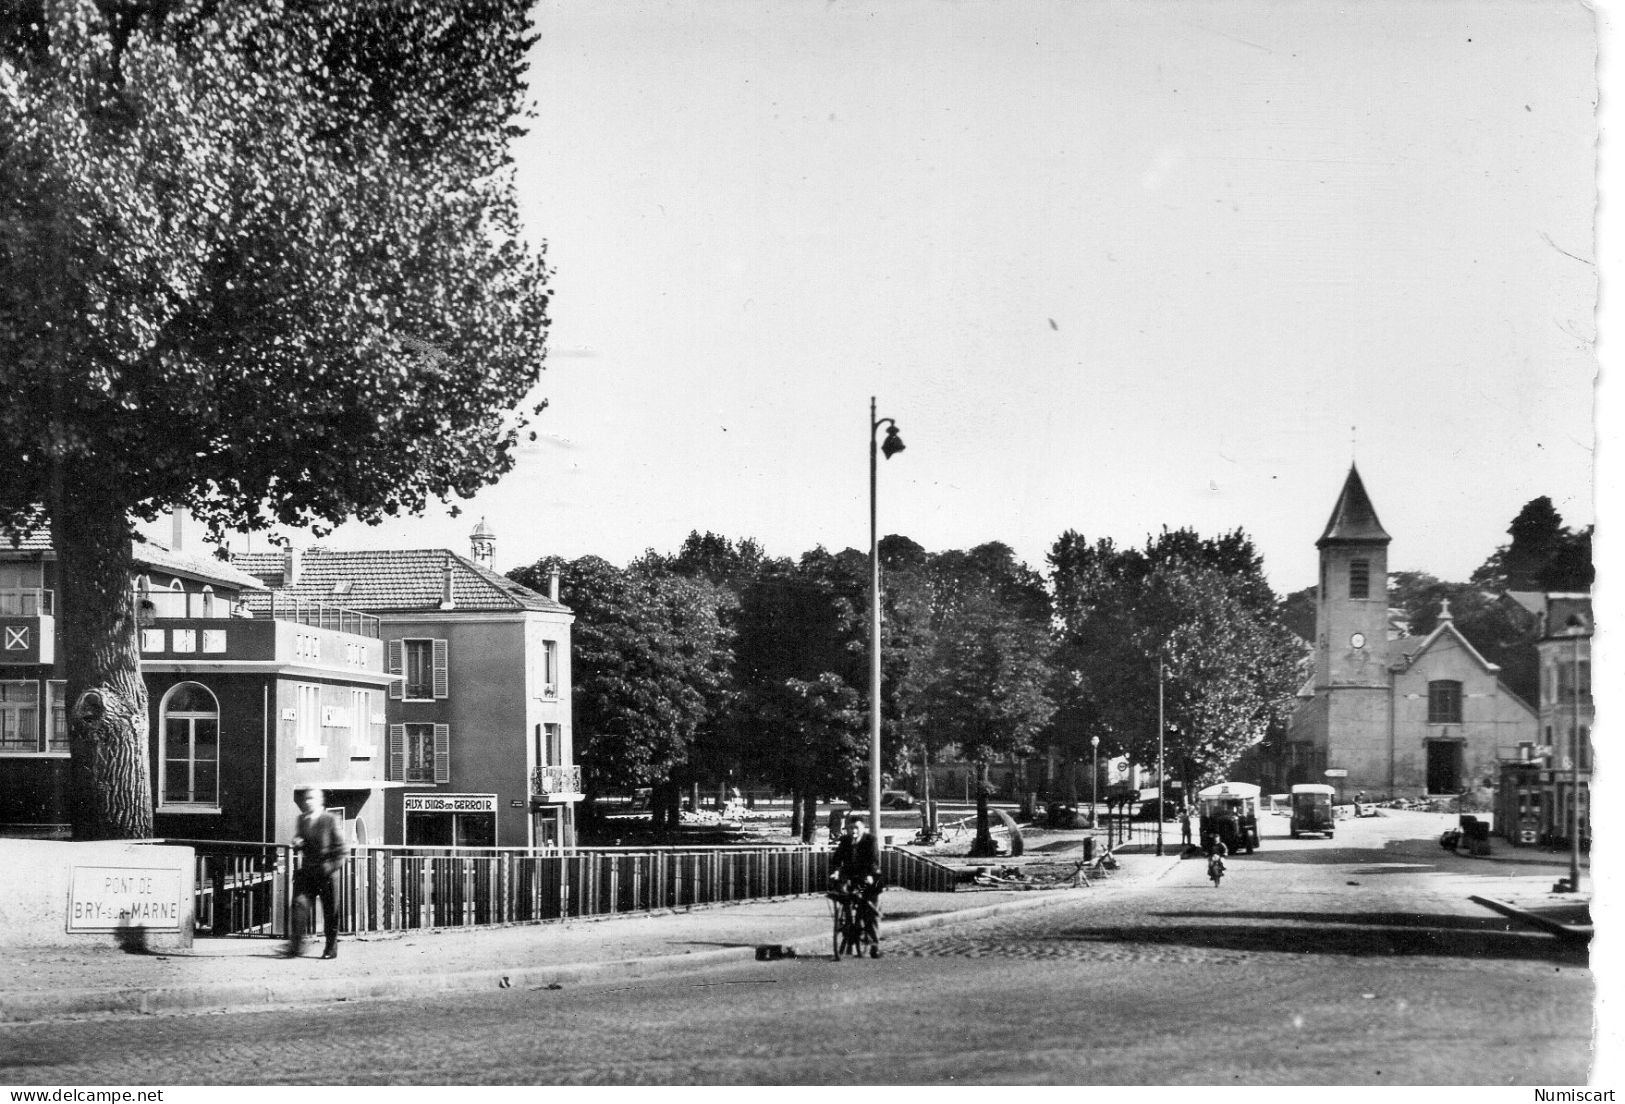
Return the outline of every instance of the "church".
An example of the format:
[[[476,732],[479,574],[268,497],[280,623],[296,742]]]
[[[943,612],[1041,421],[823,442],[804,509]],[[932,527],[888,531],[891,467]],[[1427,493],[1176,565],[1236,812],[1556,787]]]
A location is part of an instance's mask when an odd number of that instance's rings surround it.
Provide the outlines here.
[[[1483,795],[1494,788],[1501,760],[1518,758],[1522,746],[1535,744],[1539,730],[1538,712],[1501,683],[1498,666],[1487,661],[1455,626],[1446,604],[1436,628],[1424,637],[1390,633],[1387,551],[1391,538],[1381,524],[1356,467],[1352,466],[1319,541],[1319,573],[1311,676],[1302,689],[1289,728],[1280,783],[1328,782],[1348,798],[1362,792],[1373,800],[1454,795],[1466,790]]]

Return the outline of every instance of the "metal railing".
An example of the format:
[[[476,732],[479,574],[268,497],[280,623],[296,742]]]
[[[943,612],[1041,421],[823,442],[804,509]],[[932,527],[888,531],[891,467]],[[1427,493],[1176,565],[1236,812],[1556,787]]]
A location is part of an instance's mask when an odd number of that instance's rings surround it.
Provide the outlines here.
[[[539,766],[532,771],[530,791],[533,795],[574,794],[581,793],[582,776],[580,765]]]
[[[806,847],[727,848],[581,849],[566,853],[500,848],[443,849],[399,846],[362,846],[351,853],[337,877],[341,930],[345,933],[484,926],[623,914],[825,892],[831,851]],[[284,938],[291,923],[291,881],[296,858],[288,845],[168,839],[153,841],[193,847],[197,865],[196,932],[200,935],[257,934]],[[930,892],[949,892],[955,888],[955,870],[904,851],[885,850],[882,870],[889,885]]]
[[[273,619],[376,638],[381,638],[379,618],[337,604],[291,596],[272,591],[267,594],[252,594],[245,596],[244,604],[256,616],[267,616]]]

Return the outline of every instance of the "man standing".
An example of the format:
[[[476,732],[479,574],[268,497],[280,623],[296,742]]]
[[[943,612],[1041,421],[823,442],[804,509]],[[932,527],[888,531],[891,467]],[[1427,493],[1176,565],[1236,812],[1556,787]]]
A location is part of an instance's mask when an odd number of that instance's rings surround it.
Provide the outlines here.
[[[294,897],[293,924],[285,955],[292,958],[300,956],[315,904],[319,898],[323,911],[325,930],[325,948],[322,959],[337,959],[338,920],[335,878],[348,850],[342,831],[335,818],[326,812],[324,790],[306,787],[298,791],[297,797],[303,811],[292,844],[301,856],[301,866],[295,871],[293,885]]]

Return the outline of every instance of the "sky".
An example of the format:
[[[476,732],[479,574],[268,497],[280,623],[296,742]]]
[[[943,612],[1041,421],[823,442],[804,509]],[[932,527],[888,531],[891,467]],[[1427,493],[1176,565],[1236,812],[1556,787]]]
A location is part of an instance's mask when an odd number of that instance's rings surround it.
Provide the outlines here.
[[[898,424],[907,448],[878,471],[878,527],[938,551],[1000,540],[1036,569],[1064,530],[1134,546],[1165,526],[1250,533],[1278,592],[1314,583],[1317,540],[1353,461],[1391,537],[1389,566],[1462,581],[1498,546],[1523,503],[1546,494],[1570,526],[1593,522],[1597,19],[1575,2],[1141,3],[698,0],[640,3],[540,2],[530,76],[536,116],[514,150],[525,222],[556,270],[551,344],[539,394],[550,401],[516,470],[460,509],[377,527],[344,525],[321,542],[339,548],[447,547],[464,552],[480,517],[497,532],[496,567],[592,553],[621,564],[649,548],[673,552],[691,529],[757,539],[772,556],[868,545],[869,399]]]

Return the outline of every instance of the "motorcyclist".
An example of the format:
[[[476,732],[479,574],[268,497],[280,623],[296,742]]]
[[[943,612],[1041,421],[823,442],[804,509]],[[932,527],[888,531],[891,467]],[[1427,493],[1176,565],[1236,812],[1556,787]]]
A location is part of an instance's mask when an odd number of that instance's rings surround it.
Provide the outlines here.
[[[1224,858],[1228,853],[1228,849],[1222,838],[1215,836],[1208,860],[1208,876],[1214,880],[1216,886],[1226,870]]]
[[[848,884],[861,895],[863,906],[862,913],[865,926],[872,940],[871,956],[878,957],[878,898],[882,890],[880,859],[878,841],[868,833],[865,818],[855,814],[846,819],[845,830],[832,855],[830,880],[833,885]]]

